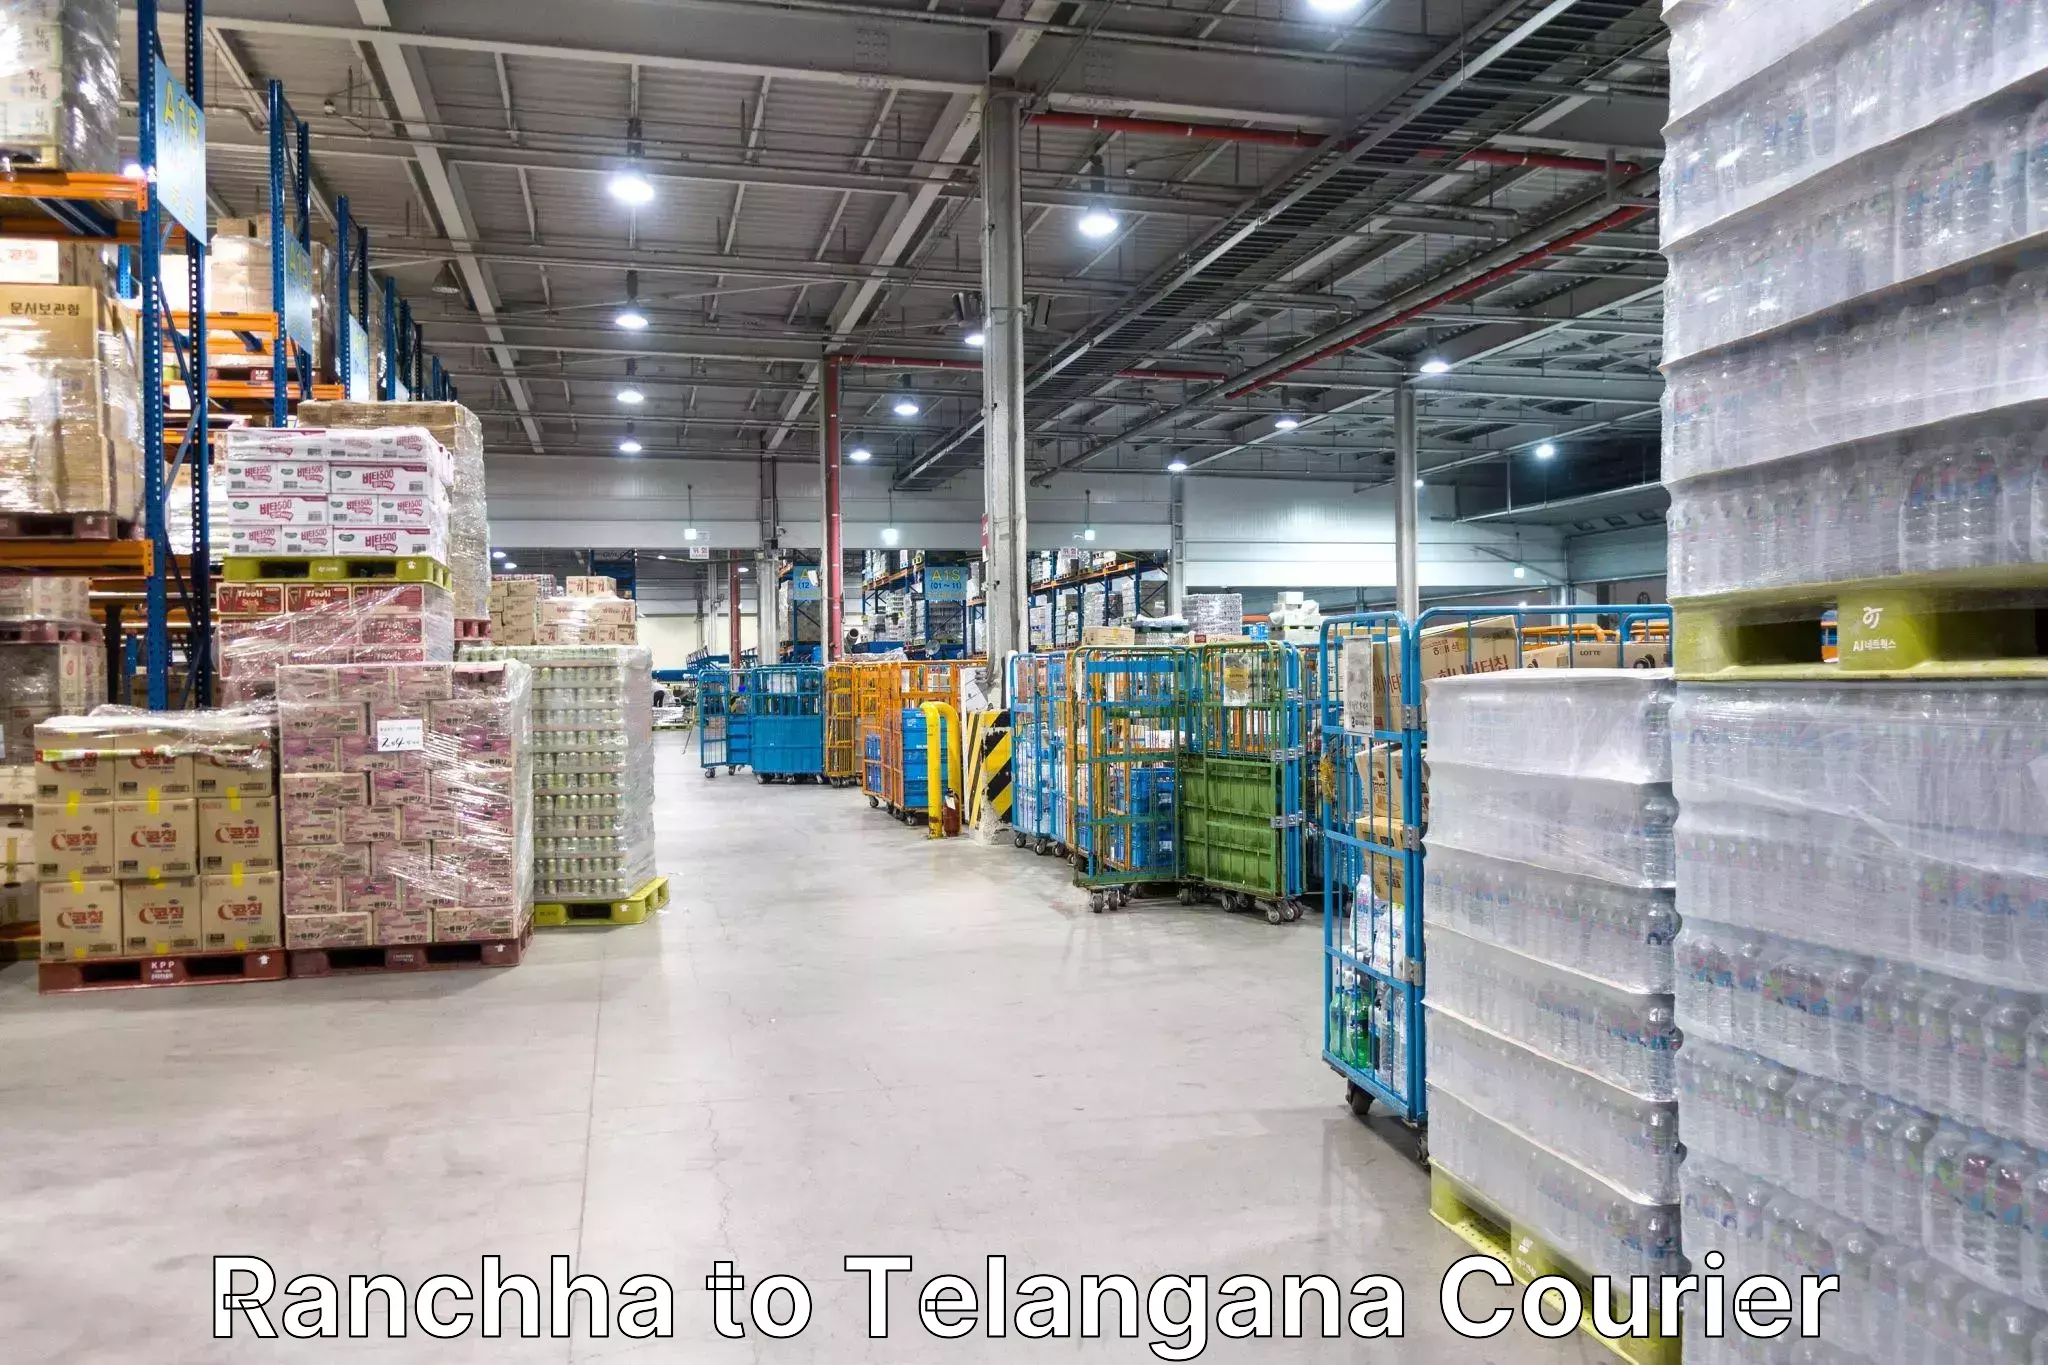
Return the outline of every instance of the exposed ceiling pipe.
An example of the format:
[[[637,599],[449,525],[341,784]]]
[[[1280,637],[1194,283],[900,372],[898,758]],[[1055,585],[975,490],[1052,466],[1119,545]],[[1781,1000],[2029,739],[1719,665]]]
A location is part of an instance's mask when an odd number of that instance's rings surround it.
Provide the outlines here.
[[[866,367],[896,369],[933,369],[978,372],[982,370],[982,363],[974,360],[894,356],[861,353],[845,356],[842,363]],[[1220,371],[1188,369],[1135,368],[1116,371],[1115,377],[1123,379],[1212,382],[1228,379],[1230,374]]]
[[[1322,147],[1329,140],[1325,135],[1233,125],[1201,123],[1060,111],[1041,111],[1028,120],[1031,125],[1092,131],[1310,149]],[[1484,146],[1471,148],[1432,147],[1424,154],[1478,164],[1605,175],[1611,166],[1601,159]],[[1636,175],[1642,169],[1636,162],[1616,160],[1611,169],[1619,175]]]
[[[1606,232],[1632,222],[1654,210],[1645,206],[1627,205],[1555,240],[1535,248],[1468,281],[1434,295],[1267,372],[1224,392],[1224,399],[1236,399],[1402,327],[1436,309],[1463,300],[1531,266]]]

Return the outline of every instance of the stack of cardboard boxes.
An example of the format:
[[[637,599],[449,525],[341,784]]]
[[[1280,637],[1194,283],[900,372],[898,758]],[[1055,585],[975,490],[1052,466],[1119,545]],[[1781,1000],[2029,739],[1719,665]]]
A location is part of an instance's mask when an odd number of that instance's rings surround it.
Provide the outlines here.
[[[455,615],[459,620],[482,621],[489,616],[490,548],[481,423],[474,413],[460,404],[449,402],[372,403],[315,401],[300,404],[297,420],[305,425],[338,428],[410,427],[425,430],[448,452],[452,470],[449,482],[446,548],[440,558],[450,571]],[[341,554],[357,553],[351,550],[336,550]]]
[[[449,452],[428,432],[416,426],[348,429],[235,429],[226,434],[224,445],[229,556],[421,557],[446,565],[449,551],[449,488],[453,470]]]
[[[277,670],[284,832],[288,863],[284,903],[287,946],[299,950],[518,938],[530,923],[532,899],[531,674],[518,661],[425,664],[288,665]]]
[[[276,671],[284,664],[374,664],[448,662],[454,658],[454,618],[451,592],[434,584],[371,582],[233,582],[216,585],[216,621],[220,677],[224,698],[232,703],[261,701],[276,696]]]
[[[34,827],[35,769],[29,763],[0,766],[0,961],[37,954],[39,950]]]
[[[538,614],[542,596],[540,583],[532,576],[514,577],[500,575],[491,584],[489,602],[490,638],[494,643],[511,646],[530,646],[537,643]]]
[[[12,764],[32,762],[35,749],[35,728],[54,716],[81,714],[107,699],[106,655],[97,637],[87,639],[40,642],[17,640],[0,643],[0,761]]]
[[[0,513],[97,515],[129,522],[139,517],[141,486],[141,424],[135,341],[103,277],[78,284],[0,284],[0,378],[11,400],[0,405]]]
[[[37,727],[34,828],[43,960],[57,961],[253,950],[278,946],[280,935],[278,827],[269,721],[259,714],[225,711],[57,717]]]
[[[115,0],[5,0],[0,3],[0,121],[0,151],[14,166],[108,173],[119,169],[117,138],[122,71],[118,5]]]
[[[633,601],[612,596],[563,596],[539,601],[535,641],[539,645],[631,645],[637,643],[637,610]]]

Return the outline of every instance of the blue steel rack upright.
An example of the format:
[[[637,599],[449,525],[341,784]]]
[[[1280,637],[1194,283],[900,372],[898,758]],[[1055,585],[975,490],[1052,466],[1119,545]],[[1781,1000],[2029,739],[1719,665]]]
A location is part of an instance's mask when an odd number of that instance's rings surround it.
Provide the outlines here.
[[[209,512],[210,457],[207,342],[204,93],[204,17],[202,0],[185,0],[183,84],[169,70],[158,28],[157,0],[140,0],[136,6],[138,79],[138,164],[151,189],[140,214],[138,265],[141,328],[138,379],[143,412],[143,483],[147,535],[154,551],[146,585],[145,661],[148,708],[161,711],[170,707],[169,576],[176,572],[187,612],[187,687],[194,704],[211,705],[213,690]],[[178,468],[191,461],[194,548],[188,573],[179,571],[168,540],[167,506]],[[177,329],[163,286],[161,264],[174,224],[184,229],[190,295],[186,331]],[[190,413],[174,462],[166,463],[167,402],[164,381],[164,342],[168,336],[186,387]]]
[[[370,295],[368,228],[354,221],[348,197],[342,196],[336,199],[336,287],[337,323],[335,334],[337,372],[345,397],[352,401],[370,401],[374,391],[375,373],[369,349]],[[356,332],[363,334],[359,356],[356,344]]]
[[[314,352],[317,345],[312,264],[309,127],[293,113],[279,81],[269,83],[269,138],[271,281],[276,327],[272,335],[272,423],[279,428],[287,424],[294,380],[300,402],[314,398]]]

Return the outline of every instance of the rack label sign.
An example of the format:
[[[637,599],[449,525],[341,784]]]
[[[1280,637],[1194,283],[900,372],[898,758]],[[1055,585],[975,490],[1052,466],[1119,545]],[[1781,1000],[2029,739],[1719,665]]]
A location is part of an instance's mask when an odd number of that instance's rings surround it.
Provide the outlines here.
[[[313,298],[312,261],[310,251],[293,238],[286,236],[284,242],[285,291],[282,309],[284,328],[287,336],[309,351],[316,346],[313,318]],[[272,231],[279,231],[283,225],[273,223]]]
[[[791,581],[791,600],[800,603],[814,603],[822,600],[818,570],[814,568],[798,568],[793,571]]]
[[[688,552],[689,560],[710,560],[710,548],[706,546],[690,546]]]
[[[156,138],[157,161],[152,191],[161,207],[195,239],[204,244],[208,239],[207,205],[205,191],[205,121],[203,112],[160,57],[154,63]]]
[[[926,566],[924,570],[925,580],[925,596],[928,601],[965,602],[967,595],[968,567],[964,565]]]
[[[375,401],[375,387],[368,332],[354,316],[346,316],[345,320],[348,367],[347,399],[358,403]]]

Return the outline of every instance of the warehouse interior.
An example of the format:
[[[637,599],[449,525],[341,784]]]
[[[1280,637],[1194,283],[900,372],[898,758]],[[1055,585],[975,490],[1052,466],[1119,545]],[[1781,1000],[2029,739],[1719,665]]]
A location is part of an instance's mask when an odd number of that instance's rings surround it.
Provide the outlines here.
[[[2048,1362],[2048,69],[2043,0],[494,0],[0,0],[0,1142],[16,1163],[0,1244],[0,1332],[22,1360],[244,1362],[313,1350],[391,1361],[1202,1359],[1837,1365]]]

